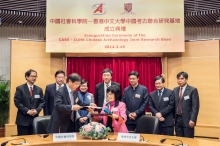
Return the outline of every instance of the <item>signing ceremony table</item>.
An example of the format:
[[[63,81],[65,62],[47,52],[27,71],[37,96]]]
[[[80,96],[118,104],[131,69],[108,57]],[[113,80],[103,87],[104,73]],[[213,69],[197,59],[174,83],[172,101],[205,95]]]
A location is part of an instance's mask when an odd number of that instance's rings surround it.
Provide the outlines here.
[[[207,140],[197,139],[184,138],[172,136],[157,135],[145,134],[141,134],[141,136],[143,136],[145,140],[148,140],[148,142],[129,142],[117,141],[117,134],[112,134],[108,135],[108,138],[116,138],[116,140],[115,141],[109,140],[93,140],[85,139],[82,137],[77,133],[77,139],[76,141],[66,142],[53,142],[53,138],[52,135],[47,136],[49,137],[43,138],[43,135],[28,135],[24,136],[6,137],[0,138],[0,144],[8,140],[19,138],[24,138],[25,138],[26,142],[30,144],[27,145],[36,146],[99,146],[137,146],[141,145],[150,146],[169,146],[172,144],[180,144],[180,142],[179,141],[171,140],[167,139],[164,143],[160,143],[160,140],[165,138],[178,139],[189,146],[220,146],[220,142],[216,141],[211,141]],[[10,146],[12,143],[16,143],[23,142],[23,140],[21,139],[20,140],[16,140],[8,142],[6,146]]]

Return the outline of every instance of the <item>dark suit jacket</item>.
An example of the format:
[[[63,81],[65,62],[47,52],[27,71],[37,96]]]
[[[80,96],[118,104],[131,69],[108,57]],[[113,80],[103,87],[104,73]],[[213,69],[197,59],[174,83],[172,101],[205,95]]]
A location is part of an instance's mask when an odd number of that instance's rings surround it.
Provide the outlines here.
[[[104,103],[104,82],[100,83],[95,86],[95,94],[94,99],[95,97],[95,103],[96,103],[98,107],[102,107]],[[111,81],[111,85],[118,85],[121,91],[121,87],[120,84],[115,82]],[[119,101],[121,100],[120,98]]]
[[[173,121],[174,117],[175,119],[174,114],[175,99],[174,92],[172,90],[165,88],[164,87],[163,93],[161,97],[160,103],[159,101],[158,90],[156,90],[150,93],[149,98],[149,105],[150,111],[151,111],[153,116],[157,115],[155,114],[159,112],[160,112],[165,119],[165,121],[161,122],[160,122],[162,127],[166,127],[175,125],[174,124],[174,119]]]
[[[137,124],[138,121],[140,117],[144,115],[147,106],[148,100],[148,89],[144,86],[140,84],[139,83],[135,90],[133,90],[133,87],[131,85],[127,87],[124,89],[124,93],[122,101],[126,104],[126,109],[127,119],[126,124]],[[137,116],[135,119],[136,120],[131,120],[128,116],[131,112],[135,112]],[[139,98],[135,97],[137,93],[138,94],[141,96]]]
[[[51,133],[59,133],[59,129],[60,131],[60,133],[64,133],[67,132],[67,131],[71,117],[72,109],[71,101],[69,95],[66,85],[64,85],[64,86],[57,90],[55,94],[54,101],[55,99],[55,105],[49,122],[48,127],[48,132]],[[78,98],[78,94],[77,91],[74,91],[74,102]],[[74,104],[76,104],[75,102]]]
[[[183,122],[185,127],[188,127],[188,124],[190,120],[191,120],[196,123],[199,110],[199,99],[198,90],[196,88],[189,85],[188,84],[183,94],[182,99],[182,116]],[[180,88],[179,86],[175,88],[174,87],[175,99],[175,111],[177,114],[177,109],[179,97],[179,92]]]
[[[19,125],[23,126],[27,126],[31,124],[32,124],[34,118],[38,116],[43,107],[45,103],[43,97],[43,93],[41,88],[35,85],[33,87],[33,91],[32,96],[31,98],[30,93],[26,82],[25,84],[21,85],[16,88],[16,91],[14,97],[14,103],[17,108],[18,108],[16,120],[16,124]],[[28,114],[26,113],[31,109],[36,109],[37,113],[35,116],[31,116]]]
[[[51,115],[54,107],[54,98],[56,90],[56,83],[52,83],[54,84],[50,84],[46,86],[46,88],[44,98],[45,102],[44,111],[44,115]]]

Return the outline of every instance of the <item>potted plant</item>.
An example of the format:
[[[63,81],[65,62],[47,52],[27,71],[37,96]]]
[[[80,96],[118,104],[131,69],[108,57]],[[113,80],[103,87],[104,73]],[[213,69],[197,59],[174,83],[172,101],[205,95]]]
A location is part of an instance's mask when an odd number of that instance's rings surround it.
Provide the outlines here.
[[[4,76],[0,76],[0,137],[3,137],[4,136],[5,128],[4,128],[6,123],[8,122],[9,116],[9,102],[10,98],[9,93],[10,95],[10,90],[9,88],[10,82],[4,78],[2,77]]]

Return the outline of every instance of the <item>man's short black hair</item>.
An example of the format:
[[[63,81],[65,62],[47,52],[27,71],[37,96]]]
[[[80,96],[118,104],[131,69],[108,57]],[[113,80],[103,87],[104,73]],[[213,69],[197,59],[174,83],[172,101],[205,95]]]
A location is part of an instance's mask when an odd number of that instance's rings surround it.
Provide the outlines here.
[[[155,83],[157,80],[161,80],[163,84],[164,82],[165,84],[165,80],[163,76],[156,76],[154,80]]]
[[[88,81],[84,79],[81,80],[81,83],[80,87],[81,85],[86,83],[88,87]]]
[[[113,73],[112,70],[108,69],[110,68],[105,68],[102,72],[102,74],[106,73],[110,73],[112,77]]]
[[[122,95],[120,88],[118,85],[113,85],[111,86],[110,86],[107,88],[107,92],[106,93],[110,92],[114,94],[115,96],[115,101],[118,100],[120,100]]]
[[[135,77],[139,78],[139,73],[136,71],[132,71],[128,74],[129,78],[131,75],[137,76]]]
[[[37,72],[35,70],[31,69],[30,69],[26,72],[25,73],[25,80],[27,76],[28,78],[32,72],[35,72],[37,75]]]
[[[81,76],[80,75],[76,73],[73,73],[68,76],[68,81],[71,80],[73,82],[81,82]]]
[[[182,71],[177,74],[177,80],[181,75],[186,79],[188,79],[188,74],[186,72]]]
[[[65,77],[65,72],[61,70],[57,70],[59,71],[56,71],[55,76],[56,78],[58,74],[63,74]]]

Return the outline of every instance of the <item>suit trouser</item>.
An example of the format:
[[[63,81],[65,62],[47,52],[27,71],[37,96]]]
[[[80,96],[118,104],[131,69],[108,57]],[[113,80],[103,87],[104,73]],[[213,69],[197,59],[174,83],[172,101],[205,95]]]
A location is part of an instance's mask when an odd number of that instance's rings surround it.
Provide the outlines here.
[[[33,134],[33,127],[30,123],[30,125],[26,126],[17,125],[17,129],[19,137],[21,135],[29,135]]]
[[[158,129],[158,134],[164,135],[168,135],[173,136],[174,134],[174,126],[170,126],[164,127],[161,126],[161,124],[160,122]]]
[[[194,128],[195,127],[191,128],[187,125],[187,127],[185,126],[184,125],[182,116],[178,115],[177,115],[176,119],[176,123],[175,128],[176,136],[177,136],[183,137],[194,138]]]
[[[136,130],[136,128],[137,124],[126,124],[128,131],[131,131],[132,132]]]
[[[68,126],[67,132],[76,132],[75,127],[76,126],[75,123],[75,121],[74,123],[71,119]]]

